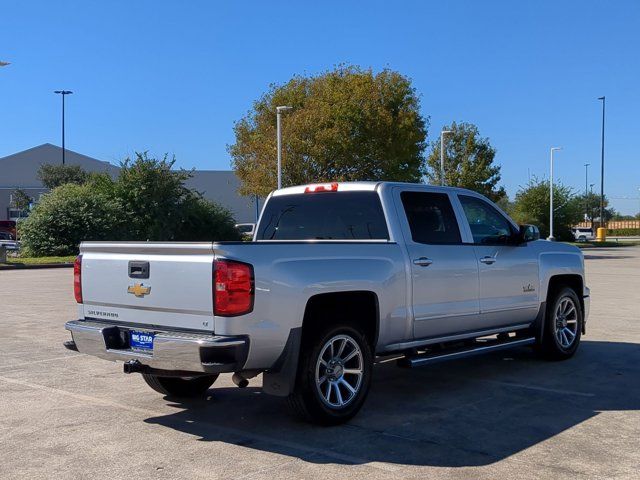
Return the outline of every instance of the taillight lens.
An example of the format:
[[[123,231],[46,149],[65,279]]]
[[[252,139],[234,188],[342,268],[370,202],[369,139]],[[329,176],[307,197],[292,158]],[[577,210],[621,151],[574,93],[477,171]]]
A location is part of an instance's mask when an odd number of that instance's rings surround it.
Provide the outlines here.
[[[214,314],[218,316],[234,316],[248,313],[253,309],[254,287],[253,267],[248,264],[240,262],[228,260],[218,260],[214,262],[214,283],[213,287],[214,309]]]
[[[74,262],[74,291],[75,299],[78,304],[83,302],[82,296],[81,273],[81,269],[82,255],[78,255]]]

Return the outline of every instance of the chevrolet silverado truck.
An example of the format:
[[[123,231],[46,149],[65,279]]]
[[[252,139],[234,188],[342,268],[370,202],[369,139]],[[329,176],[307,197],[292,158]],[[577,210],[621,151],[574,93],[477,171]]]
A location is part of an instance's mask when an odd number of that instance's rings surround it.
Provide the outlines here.
[[[576,353],[589,311],[589,290],[585,284],[583,254],[574,246],[541,240],[536,226],[519,226],[493,203],[477,193],[465,189],[385,182],[349,182],[298,186],[276,190],[267,199],[251,242],[156,243],[152,242],[83,242],[75,264],[74,285],[79,317],[65,324],[73,339],[64,344],[67,348],[109,360],[124,361],[124,373],[140,373],[151,388],[168,396],[195,396],[205,394],[221,373],[232,373],[235,385],[246,387],[249,379],[261,374],[265,393],[286,397],[293,409],[315,423],[330,425],[347,421],[356,414],[367,397],[375,361],[394,360],[406,368],[529,344],[549,359],[564,360]]]

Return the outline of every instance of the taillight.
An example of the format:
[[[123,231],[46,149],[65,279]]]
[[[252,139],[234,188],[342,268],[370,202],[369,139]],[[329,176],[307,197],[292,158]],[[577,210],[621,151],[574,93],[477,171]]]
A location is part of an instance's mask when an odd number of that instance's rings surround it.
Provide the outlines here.
[[[221,316],[233,316],[245,314],[251,312],[253,308],[254,286],[253,267],[248,264],[240,262],[228,260],[216,260],[214,263],[214,283],[213,288],[214,310],[214,315]]]
[[[74,291],[75,299],[78,304],[83,302],[82,296],[81,273],[81,269],[82,255],[78,255],[74,262]]]
[[[332,192],[338,191],[338,185],[337,181],[332,183],[320,184],[310,185],[306,187],[304,193]]]

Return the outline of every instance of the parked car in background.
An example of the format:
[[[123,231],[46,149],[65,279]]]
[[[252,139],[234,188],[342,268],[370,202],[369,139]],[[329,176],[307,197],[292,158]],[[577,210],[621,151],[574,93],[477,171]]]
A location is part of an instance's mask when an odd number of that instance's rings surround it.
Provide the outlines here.
[[[236,224],[235,227],[240,233],[243,239],[247,240],[251,240],[253,237],[255,229],[255,224],[253,223],[239,223],[241,224]]]
[[[6,231],[0,231],[0,247],[4,247],[8,251],[18,251],[20,248],[20,243],[15,240],[13,235]]]
[[[267,199],[252,242],[82,242],[74,270],[74,288],[79,317],[65,324],[73,336],[66,348],[110,360],[124,361],[124,373],[141,373],[151,388],[165,395],[184,396],[202,395],[223,372],[234,373],[233,380],[239,387],[247,387],[248,379],[262,374],[264,393],[287,397],[292,408],[310,421],[336,425],[353,417],[367,398],[375,361],[397,359],[400,366],[407,368],[519,346],[536,346],[548,359],[569,359],[577,350],[589,311],[589,290],[585,283],[583,255],[579,249],[566,243],[541,241],[536,226],[519,226],[484,196],[465,189],[387,182],[358,182],[308,185],[276,190]]]
[[[592,228],[586,227],[578,227],[571,229],[576,242],[584,242],[591,241],[595,240],[595,236]]]
[[[16,222],[12,220],[3,220],[1,221],[0,222],[0,234],[3,233],[7,233],[11,235],[11,239],[15,240],[17,237],[16,238],[17,233]]]

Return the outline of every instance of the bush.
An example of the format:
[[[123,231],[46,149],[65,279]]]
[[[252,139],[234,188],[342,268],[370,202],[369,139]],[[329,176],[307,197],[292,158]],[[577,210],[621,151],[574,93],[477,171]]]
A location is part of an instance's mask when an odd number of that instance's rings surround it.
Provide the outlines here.
[[[72,255],[77,253],[79,243],[84,240],[100,240],[115,239],[121,223],[120,209],[118,202],[86,185],[67,184],[59,187],[44,196],[28,218],[18,224],[22,245],[22,252],[25,256]]]
[[[115,181],[105,174],[92,175],[84,185],[68,184],[57,187],[43,198],[20,228],[25,254],[33,256],[70,255],[77,253],[79,242],[94,240],[156,241],[204,241],[239,240],[240,236],[234,226],[234,221],[229,211],[202,198],[201,194],[186,187],[183,182],[191,176],[191,172],[171,170],[175,160],[149,158],[146,153],[137,154],[134,162],[128,159],[123,162],[119,177]]]
[[[90,175],[78,165],[60,165],[42,164],[38,171],[38,176],[45,187],[51,190],[59,186],[70,183],[79,184],[84,184],[89,179]]]
[[[218,205],[201,198],[193,197],[183,204],[183,212],[180,225],[176,229],[173,240],[178,241],[199,241],[224,240],[240,240],[240,235],[238,231],[235,227],[235,223],[229,211]]]
[[[607,235],[610,236],[640,236],[640,228],[636,228],[634,229],[608,229],[607,231]]]

